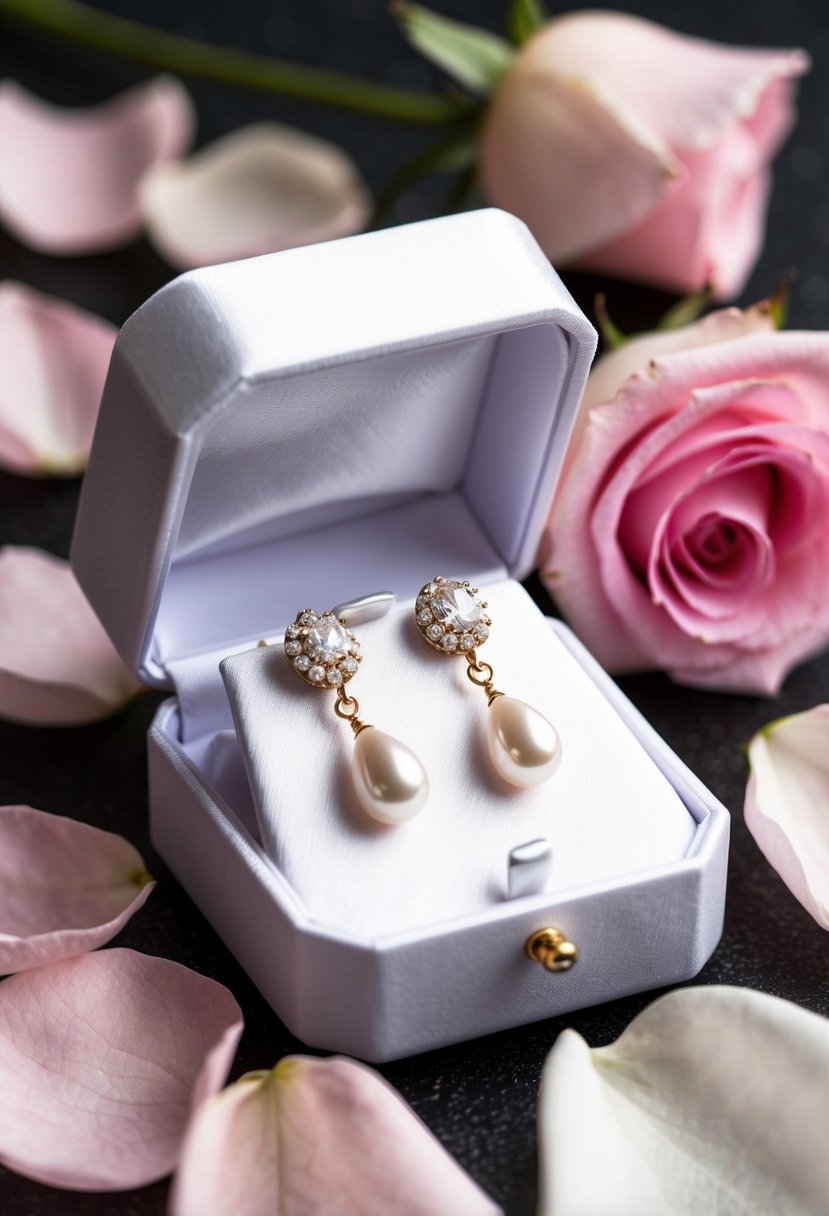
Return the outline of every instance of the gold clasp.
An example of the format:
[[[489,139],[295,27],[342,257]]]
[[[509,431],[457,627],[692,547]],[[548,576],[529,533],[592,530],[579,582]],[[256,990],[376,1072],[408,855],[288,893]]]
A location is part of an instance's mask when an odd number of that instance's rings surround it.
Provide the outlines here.
[[[492,666],[488,663],[478,659],[476,651],[472,648],[467,655],[467,676],[472,683],[482,688],[487,696],[489,705],[504,694],[493,686],[494,674]]]
[[[369,724],[365,723],[358,717],[359,709],[359,703],[355,697],[349,696],[341,685],[338,689],[334,710],[337,716],[348,722],[355,736],[359,735],[361,731],[367,728]]]
[[[547,927],[536,932],[525,942],[525,952],[530,959],[539,963],[549,972],[557,972],[570,969],[578,960],[578,951],[576,946],[571,942],[555,927]]]

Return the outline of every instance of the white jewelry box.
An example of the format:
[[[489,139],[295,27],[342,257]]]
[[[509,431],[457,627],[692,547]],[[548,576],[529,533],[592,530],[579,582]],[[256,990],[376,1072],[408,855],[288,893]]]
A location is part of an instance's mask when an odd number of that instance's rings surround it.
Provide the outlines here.
[[[691,977],[709,957],[721,933],[729,816],[641,718],[565,627],[556,624],[538,641],[539,612],[513,582],[530,572],[596,338],[521,222],[489,209],[188,273],[161,290],[126,323],[116,343],[76,525],[73,560],[78,579],[125,660],[149,684],[176,692],[159,710],[149,736],[151,829],[156,847],[290,1029],[311,1045],[381,1062]],[[585,723],[564,747],[564,788],[580,806],[563,805],[549,782],[549,816],[535,791],[512,802],[475,773],[479,758],[458,739],[450,758],[421,755],[439,774],[410,846],[418,859],[406,891],[406,825],[393,840],[343,835],[337,779],[327,775],[350,746],[350,734],[315,691],[296,686],[297,708],[283,717],[267,763],[291,777],[272,809],[258,768],[245,769],[218,663],[273,639],[305,605],[321,609],[383,589],[398,593],[403,613],[423,583],[436,573],[473,580],[504,606],[490,644],[526,627],[561,682],[549,712],[556,724]],[[411,724],[425,710],[455,733],[481,710],[474,688],[459,697],[454,662],[426,653],[402,692],[393,670],[395,638],[371,626],[385,667],[364,683],[370,720],[386,728],[405,698]],[[507,897],[507,844],[522,845],[543,825],[554,850],[549,886],[541,893]],[[580,951],[569,971],[550,973],[524,953],[531,934],[552,925]],[[585,770],[609,746],[620,776],[592,800]],[[519,696],[525,674],[509,647],[498,685]],[[395,858],[397,881],[367,890],[375,858]],[[642,848],[612,847],[629,821]],[[262,845],[266,808],[278,828]],[[452,768],[472,774],[460,788],[451,786]],[[468,865],[470,882],[447,887]],[[601,720],[605,738],[585,739]]]

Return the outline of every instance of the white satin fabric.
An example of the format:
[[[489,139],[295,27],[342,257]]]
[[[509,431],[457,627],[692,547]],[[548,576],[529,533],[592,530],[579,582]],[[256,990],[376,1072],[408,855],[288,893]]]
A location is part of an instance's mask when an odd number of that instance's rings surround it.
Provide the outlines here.
[[[408,931],[486,910],[506,898],[507,856],[513,847],[542,835],[552,842],[554,860],[548,891],[560,893],[594,884],[603,888],[684,858],[693,841],[697,823],[655,763],[554,633],[520,584],[507,580],[484,588],[494,625],[480,656],[494,666],[497,687],[539,708],[560,731],[564,759],[548,785],[522,792],[506,786],[492,773],[485,751],[486,697],[467,680],[463,658],[438,654],[422,641],[412,621],[410,600],[382,619],[359,627],[365,658],[349,688],[360,701],[361,717],[412,746],[428,770],[432,791],[428,808],[408,824],[391,830],[368,820],[357,804],[349,779],[353,733],[333,715],[334,692],[309,688],[289,668],[280,646],[249,650],[226,659],[223,670],[265,849],[314,920],[361,939]],[[443,570],[445,575],[465,577],[467,571]],[[439,571],[426,567],[421,582]]]

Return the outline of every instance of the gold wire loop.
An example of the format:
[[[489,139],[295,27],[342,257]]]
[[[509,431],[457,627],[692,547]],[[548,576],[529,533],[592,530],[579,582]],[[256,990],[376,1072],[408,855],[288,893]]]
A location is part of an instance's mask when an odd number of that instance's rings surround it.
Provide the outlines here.
[[[494,700],[504,694],[493,686],[494,672],[492,666],[485,661],[480,661],[474,649],[467,654],[468,663],[467,676],[471,682],[484,690],[487,695],[490,706]]]
[[[368,725],[360,720],[358,716],[359,710],[359,701],[354,697],[349,695],[341,685],[337,691],[337,696],[334,708],[336,715],[348,722],[354,732],[355,736]]]
[[[493,668],[486,662],[480,662],[470,654],[470,659],[467,671],[468,678],[477,686],[482,687],[486,687],[487,683],[491,682],[494,675]]]

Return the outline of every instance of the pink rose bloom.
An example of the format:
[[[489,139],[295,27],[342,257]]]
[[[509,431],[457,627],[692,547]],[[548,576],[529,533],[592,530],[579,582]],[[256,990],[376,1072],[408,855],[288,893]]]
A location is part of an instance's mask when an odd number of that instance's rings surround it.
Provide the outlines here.
[[[673,33],[640,18],[603,12],[581,12],[545,24],[518,54],[491,102],[483,138],[482,167],[484,184],[491,201],[524,219],[551,260],[688,293],[711,284],[721,299],[740,292],[761,248],[771,178],[768,165],[793,126],[795,79],[808,69],[806,53],[732,48]]]
[[[767,307],[725,310],[674,333],[647,335],[600,359],[591,376],[541,552],[542,577],[570,623],[601,662],[614,673],[664,667],[674,681],[723,691],[774,694],[792,666],[829,643],[829,333],[775,332]]]

